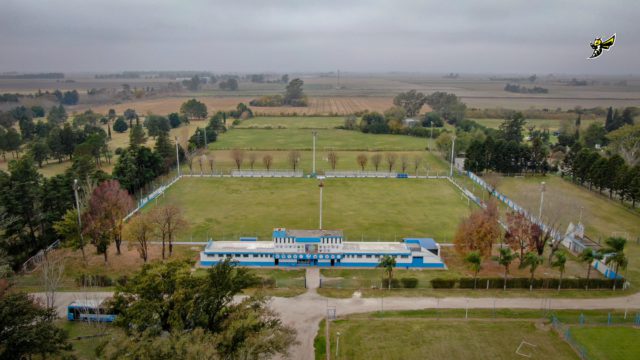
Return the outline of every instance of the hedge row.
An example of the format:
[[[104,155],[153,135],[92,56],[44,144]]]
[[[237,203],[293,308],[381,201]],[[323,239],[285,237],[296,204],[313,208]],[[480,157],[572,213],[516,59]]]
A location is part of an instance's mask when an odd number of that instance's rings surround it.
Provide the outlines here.
[[[399,279],[393,278],[391,282],[391,288],[416,288],[419,282],[418,278],[410,277],[408,278],[403,278]],[[384,278],[382,282],[382,288],[388,288],[389,286],[389,282],[387,278]]]
[[[552,278],[534,279],[532,283],[528,278],[507,278],[506,288],[517,289],[529,289],[531,284],[536,289],[557,289],[561,281],[557,278]],[[588,286],[589,289],[609,289],[613,288],[614,279],[589,279],[588,283],[586,279],[578,279],[570,278],[562,280],[561,289],[584,289]],[[432,287],[436,289],[457,287],[463,289],[474,289],[474,278],[446,279],[441,279],[437,278],[431,280]],[[504,286],[504,278],[477,278],[477,289],[484,289],[488,288],[492,289],[502,289]],[[621,286],[620,280],[617,286]]]

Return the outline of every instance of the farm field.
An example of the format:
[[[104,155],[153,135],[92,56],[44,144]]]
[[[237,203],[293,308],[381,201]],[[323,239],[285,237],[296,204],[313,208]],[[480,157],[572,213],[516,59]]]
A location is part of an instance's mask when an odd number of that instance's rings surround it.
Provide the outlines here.
[[[608,327],[604,326],[598,327],[580,327],[576,326],[571,328],[571,333],[574,339],[586,349],[589,359],[600,360],[617,360],[636,359],[640,358],[640,345],[637,340],[640,339],[640,329],[629,327]]]
[[[217,141],[209,145],[209,148],[214,150],[225,149],[270,150],[288,150],[292,149],[305,150],[312,150],[312,135],[310,130],[304,129],[281,129],[277,130],[259,129],[232,129],[220,135]],[[381,134],[367,134],[355,131],[332,129],[318,129],[317,134],[316,150],[423,150],[427,148],[427,139],[408,136]]]
[[[559,336],[547,327],[538,327],[534,321],[505,320],[501,321],[464,320],[417,318],[408,317],[396,318],[353,317],[332,321],[330,325],[330,352],[336,355],[337,333],[341,335],[337,358],[360,359],[371,359],[375,358],[396,359],[418,358],[423,359],[506,359],[520,358],[515,351],[524,340],[537,346],[521,350],[533,359],[578,359],[577,355]],[[325,323],[322,322],[315,342],[316,350],[316,359],[325,359],[326,353]]]
[[[408,162],[406,172],[412,175],[416,174],[415,161],[419,161],[417,171],[418,175],[425,175],[448,174],[448,167],[439,156],[427,151],[394,151],[398,158],[392,171],[401,172],[402,168],[402,157],[406,158]],[[388,152],[358,151],[336,151],[337,156],[336,171],[361,171],[361,167],[356,160],[360,154],[364,154],[369,158],[364,171],[376,171],[371,159],[374,154],[378,153],[382,155],[382,161],[379,167],[380,172],[388,171],[388,164],[385,159]],[[266,170],[263,160],[263,156],[270,155],[273,159],[271,170],[292,169],[289,160],[289,151],[246,151],[241,167],[242,170],[251,170],[250,157],[255,156],[254,170]],[[206,153],[206,159],[214,159],[214,171],[226,173],[237,168],[232,156],[232,150],[211,150]],[[333,169],[328,159],[328,151],[316,151],[316,172],[322,174]],[[300,162],[298,166],[307,174],[313,171],[313,151],[303,150],[300,154]],[[198,156],[193,161],[193,173],[197,175],[201,173]],[[203,161],[203,174],[211,173],[210,165],[208,161]],[[182,173],[189,174],[188,164],[181,163]]]
[[[445,180],[383,179],[325,179],[323,227],[329,229],[343,229],[347,240],[392,241],[411,236],[431,237],[441,242],[449,242],[461,218],[468,214],[469,206],[456,189]],[[181,235],[180,240],[204,241],[209,238],[231,240],[243,236],[257,236],[263,240],[270,240],[273,227],[312,229],[318,227],[318,196],[317,181],[312,179],[251,179],[185,178],[178,182],[154,203],[169,203],[181,206],[191,225],[189,230]],[[153,207],[147,206],[145,212]]]
[[[291,107],[287,106],[277,107],[264,107],[250,106],[255,115],[346,115],[365,110],[381,112],[393,106],[392,97],[344,96],[310,96],[308,107]],[[250,96],[217,96],[209,94],[194,94],[184,93],[183,95],[160,98],[146,99],[119,104],[101,105],[93,107],[93,111],[105,113],[112,107],[120,114],[128,108],[133,108],[140,114],[150,113],[164,115],[174,112],[178,112],[182,103],[191,98],[196,98],[207,106],[210,115],[219,110],[234,110],[239,103],[247,104],[260,95]],[[85,105],[79,105],[73,109],[82,110],[89,107]]]

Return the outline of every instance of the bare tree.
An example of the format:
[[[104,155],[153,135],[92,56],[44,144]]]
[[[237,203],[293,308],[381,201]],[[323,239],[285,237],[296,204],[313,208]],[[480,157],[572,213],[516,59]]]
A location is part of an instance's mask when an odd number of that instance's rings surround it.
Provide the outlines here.
[[[273,160],[273,159],[272,155],[268,154],[265,154],[262,159],[264,165],[268,172],[270,170]]]
[[[386,153],[386,154],[385,158],[388,165],[388,169],[390,173],[394,167],[397,160],[397,154],[395,153]]]
[[[291,152],[290,150],[288,157],[289,163],[293,169],[293,171],[296,171],[297,167],[298,166],[301,159],[301,155],[299,151],[297,150],[292,150]]]
[[[248,157],[249,159],[250,169],[253,170],[254,168],[255,163],[258,157],[258,154],[254,152],[250,152]]]
[[[210,156],[209,159],[209,165],[211,174],[213,175],[214,171],[215,159],[213,156]]]
[[[62,282],[65,266],[63,257],[58,257],[52,252],[44,251],[44,259],[41,264],[42,276],[42,280],[45,293],[46,307],[51,308],[55,307],[55,302],[57,290]]]
[[[420,155],[415,155],[413,159],[414,171],[417,176],[418,170],[419,166],[420,167],[422,160],[422,159]]]
[[[208,161],[207,156],[204,154],[203,154],[198,157],[198,161],[200,170],[200,175],[203,175],[203,164],[206,164]]]
[[[335,170],[338,160],[338,154],[334,151],[329,151],[327,155],[328,160],[331,166],[332,170]]]
[[[364,153],[362,153],[357,156],[356,160],[362,171],[364,171],[368,161],[368,156]]]
[[[382,155],[379,153],[375,153],[371,158],[371,159],[376,171],[378,171],[380,165],[382,161]]]
[[[167,241],[169,246],[169,256],[171,256],[173,248],[173,240],[176,234],[177,233],[185,229],[188,225],[187,221],[183,218],[182,210],[178,207],[174,205],[166,205],[154,208],[151,213],[151,221],[153,222],[155,233],[161,238],[162,244],[162,259],[165,259],[165,248]]]
[[[148,249],[148,245],[153,229],[150,214],[141,214],[132,218],[127,225],[126,231],[128,238],[136,242],[136,245],[138,252],[145,263],[147,262],[149,254]]]
[[[231,156],[236,165],[238,171],[241,167],[244,160],[245,153],[244,150],[240,149],[235,149],[231,151]]]
[[[404,154],[401,157],[401,163],[402,173],[406,173],[406,169],[408,168],[409,164],[409,159],[408,155]]]

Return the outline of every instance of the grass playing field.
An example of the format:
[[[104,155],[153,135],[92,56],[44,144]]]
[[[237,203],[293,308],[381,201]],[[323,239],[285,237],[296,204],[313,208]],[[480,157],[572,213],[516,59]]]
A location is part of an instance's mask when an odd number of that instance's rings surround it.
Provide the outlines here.
[[[589,359],[616,360],[636,359],[640,358],[640,344],[638,341],[640,338],[640,329],[629,327],[576,327],[571,328],[571,333],[574,339],[586,349]]]
[[[330,325],[330,349],[332,357],[336,353],[337,333],[340,332],[340,342],[336,358],[355,359],[512,359],[522,358],[515,352],[523,340],[536,346],[522,349],[522,353],[529,355],[531,359],[577,359],[576,353],[547,327],[539,327],[532,321],[503,320],[505,321],[459,320],[424,318],[387,318],[379,319],[354,317],[343,320],[332,321]],[[316,339],[316,359],[324,359],[326,355],[325,349],[326,341],[323,321]]]
[[[294,129],[330,129],[344,124],[344,116],[334,117],[285,117],[261,116],[242,121],[236,128],[270,128],[277,129],[281,128]]]
[[[265,150],[287,150],[291,149],[312,150],[312,137],[311,130],[305,129],[231,129],[227,133],[220,135],[217,141],[209,145],[209,149],[242,149]],[[317,137],[316,150],[424,150],[428,146],[427,139],[408,136],[381,134],[365,134],[358,131],[331,129],[319,129]]]
[[[428,173],[433,175],[438,174],[442,175],[448,173],[449,167],[439,156],[431,152],[421,151],[394,151],[397,155],[397,160],[392,171],[402,172],[402,158],[406,159],[408,166],[405,171],[412,175],[416,174],[416,159],[418,159],[417,174],[424,175]],[[263,150],[261,151],[246,151],[241,166],[242,170],[267,170],[262,160],[267,154],[272,157],[271,170],[292,169],[289,159],[289,151],[275,151]],[[382,161],[379,165],[378,171],[388,171],[389,166],[385,159],[387,152],[355,151],[337,151],[336,171],[360,171],[361,167],[356,160],[360,154],[365,154],[368,159],[364,171],[376,171],[372,158],[374,154],[379,153],[382,157]],[[230,150],[209,150],[206,155],[207,159],[214,159],[214,171],[220,171],[225,172],[237,169]],[[321,174],[333,170],[328,159],[328,151],[316,151],[316,172]],[[300,151],[299,163],[298,168],[307,173],[312,173],[313,151]],[[196,157],[193,162],[193,174],[200,174],[200,159]],[[210,165],[207,160],[202,162],[202,172],[210,173]],[[181,166],[183,173],[189,173],[189,165],[183,162]],[[251,156],[256,158],[252,168]]]
[[[450,241],[460,219],[469,213],[469,204],[454,187],[445,180],[384,179],[326,179],[324,190],[324,210],[323,227],[327,229],[343,229],[348,240],[392,240],[412,236],[432,237],[441,243]],[[273,227],[312,229],[318,227],[318,181],[310,179],[239,179],[185,178],[175,184],[156,202],[175,204],[183,208],[185,216],[191,224],[190,230],[182,234],[181,240],[203,241],[210,237],[217,239],[232,239],[242,236],[256,235],[265,240],[270,239]]]

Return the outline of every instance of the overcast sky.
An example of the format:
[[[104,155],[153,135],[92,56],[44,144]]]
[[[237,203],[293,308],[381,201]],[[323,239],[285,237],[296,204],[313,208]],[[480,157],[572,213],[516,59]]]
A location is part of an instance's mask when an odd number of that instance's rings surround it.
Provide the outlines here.
[[[435,1],[383,0],[240,0],[230,1],[198,0],[0,0],[0,71],[111,71],[134,70],[200,70],[246,72],[271,71],[279,72],[344,70],[364,72],[411,71],[430,73],[454,72],[469,73],[540,73],[619,74],[640,73],[640,2],[636,0],[497,0]],[[585,60],[591,53],[588,43],[596,36],[606,36],[615,32],[619,35],[615,47],[596,60]]]

